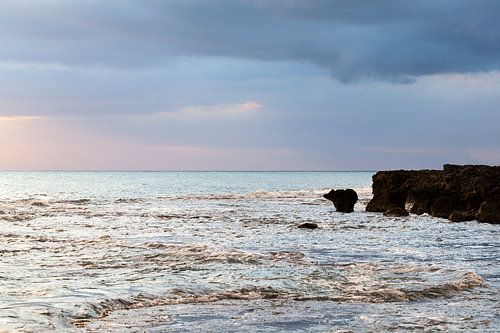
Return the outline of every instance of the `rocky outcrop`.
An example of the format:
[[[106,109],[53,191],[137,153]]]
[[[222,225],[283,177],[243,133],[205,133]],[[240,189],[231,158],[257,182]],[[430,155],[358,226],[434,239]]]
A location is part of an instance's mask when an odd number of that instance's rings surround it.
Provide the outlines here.
[[[352,189],[343,189],[339,190],[332,190],[323,197],[331,201],[332,201],[337,211],[340,212],[349,213],[354,211],[354,206],[358,199],[357,193]]]
[[[500,205],[500,166],[468,165],[463,166],[455,165],[445,165],[443,170],[431,170],[409,171],[402,170],[377,172],[373,177],[373,197],[366,207],[367,211],[378,212],[383,212],[395,207],[403,209],[409,206],[412,213],[419,214],[427,213],[433,216],[447,218],[457,221],[465,221],[475,218],[482,222],[499,223]]]

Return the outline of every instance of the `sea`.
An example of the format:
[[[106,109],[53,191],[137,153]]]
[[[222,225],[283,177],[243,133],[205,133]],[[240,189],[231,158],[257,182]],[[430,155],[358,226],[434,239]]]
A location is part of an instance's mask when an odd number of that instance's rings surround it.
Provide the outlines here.
[[[500,332],[499,264],[500,230],[498,225],[475,222],[454,223],[430,216],[388,217],[364,210],[371,197],[371,178],[374,172],[0,172],[0,332],[375,332]],[[354,188],[360,197],[353,213],[339,213],[323,195],[333,188]],[[316,223],[319,228],[312,230],[298,228],[304,222]]]

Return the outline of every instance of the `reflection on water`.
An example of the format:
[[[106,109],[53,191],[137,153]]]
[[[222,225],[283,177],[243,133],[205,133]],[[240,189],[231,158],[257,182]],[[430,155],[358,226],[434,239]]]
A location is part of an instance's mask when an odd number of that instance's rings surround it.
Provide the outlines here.
[[[369,196],[370,173],[186,173],[88,173],[2,173],[0,177],[0,259],[0,331],[37,332],[52,329],[56,331],[125,332],[144,331],[330,331],[334,332],[388,330],[399,331],[469,330],[497,331],[499,323],[498,227],[494,225],[471,222],[457,224],[427,216],[392,218],[363,211]],[[361,199],[353,214],[336,213],[332,205],[321,197],[330,183],[337,187],[356,187]],[[320,229],[308,230],[296,228],[302,222],[319,223]],[[96,184],[94,192],[88,184]]]

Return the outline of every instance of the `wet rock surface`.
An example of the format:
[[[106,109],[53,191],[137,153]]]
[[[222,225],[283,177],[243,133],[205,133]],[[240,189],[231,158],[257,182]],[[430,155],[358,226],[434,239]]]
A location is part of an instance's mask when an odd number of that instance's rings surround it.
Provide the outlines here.
[[[411,213],[420,214],[426,213],[436,217],[447,218],[456,222],[476,219],[481,222],[500,223],[500,166],[472,165],[447,165],[441,170],[411,170],[379,171],[373,177],[373,198],[368,204],[366,210],[373,212],[384,212],[394,208],[404,209],[406,205],[411,206]]]
[[[307,223],[303,223],[299,225],[298,224],[298,228],[309,229],[314,229],[318,228],[318,225],[315,223],[305,222]]]
[[[354,211],[354,206],[358,199],[357,193],[352,189],[342,189],[338,190],[332,190],[323,197],[331,201],[332,201],[335,207],[338,212],[350,213]]]
[[[409,212],[406,210],[402,208],[397,207],[393,207],[391,208],[390,208],[384,212],[384,216],[395,217],[402,217],[409,216]]]
[[[475,215],[474,211],[465,211],[455,210],[449,215],[448,219],[453,222],[460,222],[471,221],[475,219]]]

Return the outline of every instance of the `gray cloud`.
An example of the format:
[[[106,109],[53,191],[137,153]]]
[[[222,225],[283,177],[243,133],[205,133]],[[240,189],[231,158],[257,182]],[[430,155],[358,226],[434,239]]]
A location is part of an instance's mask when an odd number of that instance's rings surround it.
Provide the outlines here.
[[[70,66],[98,66],[131,69],[162,66],[171,59],[180,56],[218,56],[270,61],[289,61],[310,63],[325,69],[335,78],[342,81],[370,78],[403,82],[428,74],[485,72],[500,69],[500,2],[495,0],[444,0],[400,1],[396,0],[350,1],[329,0],[323,1],[253,1],[247,0],[181,1],[137,0],[105,1],[94,0],[77,2],[63,1],[9,1],[0,3],[0,60],[4,61],[64,64]]]

